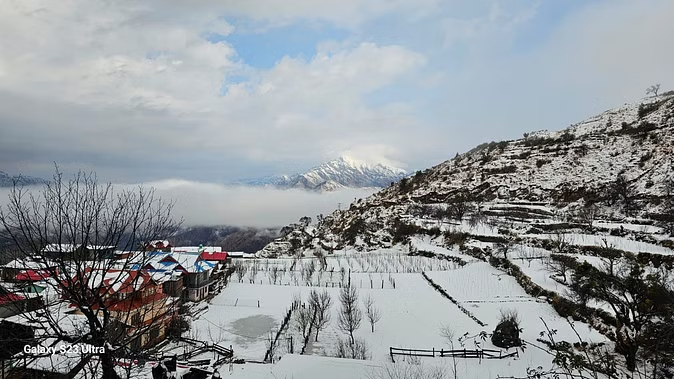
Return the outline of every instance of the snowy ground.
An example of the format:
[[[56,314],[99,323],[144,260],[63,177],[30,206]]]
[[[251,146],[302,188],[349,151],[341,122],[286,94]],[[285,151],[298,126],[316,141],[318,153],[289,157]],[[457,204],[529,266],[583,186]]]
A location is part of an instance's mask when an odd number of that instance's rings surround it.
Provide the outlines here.
[[[320,370],[322,378],[363,377],[363,370],[371,370],[390,362],[389,348],[432,349],[449,349],[448,342],[441,336],[440,329],[446,325],[455,332],[455,348],[475,349],[478,342],[482,348],[496,349],[488,339],[467,338],[462,348],[459,336],[477,336],[482,332],[491,333],[497,324],[500,310],[516,309],[522,319],[523,339],[535,344],[540,332],[544,330],[543,319],[552,328],[558,330],[557,338],[576,342],[577,338],[566,321],[557,315],[549,304],[526,294],[512,278],[486,264],[454,251],[433,246],[429,239],[419,238],[414,240],[417,248],[460,257],[470,263],[462,267],[457,265],[443,266],[447,261],[431,258],[402,256],[399,251],[378,251],[367,258],[351,256],[346,252],[327,258],[327,270],[335,269],[332,280],[323,272],[319,288],[316,272],[308,282],[294,282],[287,273],[274,284],[270,277],[273,266],[290,268],[291,260],[269,260],[268,269],[259,268],[252,283],[247,272],[240,282],[234,279],[192,323],[191,337],[232,346],[236,357],[252,361],[263,361],[267,348],[267,337],[271,331],[274,335],[296,296],[305,302],[311,289],[326,290],[331,294],[334,304],[331,310],[332,321],[329,327],[320,333],[318,343],[312,336],[305,352],[311,356],[334,356],[337,341],[347,336],[337,328],[339,301],[339,268],[352,269],[351,282],[358,288],[360,299],[370,295],[383,315],[373,332],[365,319],[354,335],[365,341],[372,359],[364,362],[330,358],[326,360],[296,355],[302,349],[302,339],[293,319],[281,335],[276,356],[282,358],[277,365],[233,365],[231,374],[226,366],[222,368],[230,377],[261,378],[313,378],[310,370]],[[458,366],[460,378],[493,378],[497,375],[523,375],[528,367],[550,364],[551,356],[542,350],[530,348],[520,352],[520,357],[501,360],[460,359]],[[422,270],[476,317],[487,325],[482,327],[429,285],[421,274]],[[584,340],[590,342],[603,342],[607,339],[584,324],[576,323],[576,329]],[[447,365],[450,358],[424,358],[423,365]],[[527,272],[541,271],[535,282],[546,280],[543,266],[534,262]],[[267,268],[267,259],[247,263]],[[416,268],[411,272],[399,272],[401,265]],[[299,260],[296,266],[308,265],[309,260]],[[289,353],[292,336],[294,356]],[[397,356],[397,361],[405,361],[404,357]]]
[[[416,236],[411,238],[411,248],[436,254],[436,258],[408,255],[408,244],[362,253],[352,249],[336,251],[322,262],[317,257],[239,260],[240,269],[232,277],[229,285],[208,304],[200,304],[201,309],[193,319],[189,337],[232,347],[236,358],[243,358],[249,363],[223,367],[220,372],[233,378],[374,378],[382,366],[390,365],[390,347],[417,349],[449,349],[449,344],[439,331],[446,326],[454,332],[454,349],[498,349],[490,341],[479,337],[481,333],[492,333],[499,320],[501,311],[516,310],[521,319],[522,339],[529,343],[529,348],[519,352],[519,357],[500,360],[459,359],[457,376],[461,378],[494,378],[498,376],[525,376],[528,367],[550,367],[552,358],[537,340],[546,326],[557,331],[556,341],[604,343],[610,351],[613,345],[605,337],[583,323],[574,322],[575,331],[545,300],[530,297],[512,277],[484,262],[463,254],[457,249],[443,247],[443,237]],[[348,283],[357,288],[361,302],[366,297],[371,297],[382,315],[373,333],[365,317],[354,337],[365,341],[371,360],[361,361],[334,358],[338,341],[348,336],[337,327],[340,288]],[[275,354],[276,364],[255,364],[265,359],[269,336],[276,336],[282,321],[296,299],[306,304],[310,290],[326,291],[332,296],[331,323],[327,329],[320,332],[318,342],[311,336],[304,355],[298,355],[303,346],[303,340],[294,317],[280,333]],[[516,244],[507,257],[537,284],[563,296],[569,296],[569,290],[551,265],[549,250]],[[564,242],[576,245],[607,245],[626,251],[674,254],[672,250],[657,245],[635,241],[625,237],[566,233]],[[433,222],[443,230],[465,231],[475,235],[493,236],[500,235],[497,227],[483,223],[471,226],[467,221],[459,224]],[[395,361],[448,368],[450,358],[426,358],[410,360],[398,355]],[[430,285],[422,274],[423,272],[457,301],[458,305],[445,298]],[[654,234],[660,232],[659,228],[631,225],[625,229]],[[576,259],[602,267],[601,258],[577,254]],[[554,234],[534,234],[523,236],[541,239],[556,239]],[[469,241],[471,246],[494,247],[490,242]],[[613,228],[628,224],[598,223],[600,227]],[[465,266],[442,257],[461,258]],[[428,220],[415,219],[416,224],[429,224]],[[589,304],[608,310],[606,304]],[[211,358],[213,353],[204,353],[200,358]],[[466,316],[461,307],[471,314]],[[519,229],[512,223],[509,228]]]
[[[605,240],[609,247],[631,252],[635,253],[644,252],[657,254],[670,255],[674,254],[674,250],[661,246],[649,243],[629,239],[624,237],[605,235],[594,235],[586,234],[570,233],[564,236],[569,244],[584,246],[605,246]],[[522,236],[526,237],[542,239],[554,239],[556,236],[552,234],[533,234]]]

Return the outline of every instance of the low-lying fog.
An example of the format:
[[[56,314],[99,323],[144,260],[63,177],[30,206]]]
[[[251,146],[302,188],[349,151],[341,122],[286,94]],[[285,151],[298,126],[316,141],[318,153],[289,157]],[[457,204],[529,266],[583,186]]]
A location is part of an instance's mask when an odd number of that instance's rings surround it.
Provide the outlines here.
[[[291,189],[284,190],[265,187],[236,186],[175,180],[165,180],[142,184],[146,188],[155,188],[156,194],[165,199],[175,200],[173,215],[177,218],[183,217],[185,226],[196,225],[223,225],[265,227],[280,227],[296,221],[303,216],[310,216],[313,220],[317,214],[327,215],[338,208],[340,202],[343,209],[348,207],[354,200],[367,197],[377,189],[344,189],[336,191],[320,193]],[[0,206],[5,206],[10,188],[1,188],[0,193]],[[124,184],[114,186],[115,188],[130,187],[135,185]],[[40,187],[30,187],[30,191],[34,191]]]

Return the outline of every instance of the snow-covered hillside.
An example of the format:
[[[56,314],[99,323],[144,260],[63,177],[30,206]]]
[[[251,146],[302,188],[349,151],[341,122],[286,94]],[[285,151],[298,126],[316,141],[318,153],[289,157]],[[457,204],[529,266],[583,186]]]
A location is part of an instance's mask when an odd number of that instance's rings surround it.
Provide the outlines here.
[[[322,191],[330,191],[342,188],[364,188],[371,187],[380,188],[388,186],[393,182],[397,182],[406,175],[405,170],[385,165],[381,163],[373,164],[360,161],[346,157],[340,157],[313,168],[302,174],[295,174],[290,176],[270,177],[247,182],[247,184],[260,185],[270,185],[282,188],[292,188]]]
[[[674,172],[672,162],[674,155],[674,94],[670,93],[611,110],[558,132],[540,131],[526,134],[519,140],[486,143],[427,170],[403,179],[364,200],[351,204],[350,209],[337,211],[323,219],[316,228],[319,233],[302,240],[310,246],[324,246],[331,243],[350,245],[358,243],[368,247],[391,246],[396,221],[408,215],[411,207],[433,206],[443,210],[469,201],[491,216],[516,215],[544,220],[554,216],[567,217],[576,221],[586,217],[620,220],[630,216],[660,221],[667,216],[668,195],[674,194]],[[286,238],[272,243],[263,252],[285,253],[290,239],[301,237],[290,232]]]

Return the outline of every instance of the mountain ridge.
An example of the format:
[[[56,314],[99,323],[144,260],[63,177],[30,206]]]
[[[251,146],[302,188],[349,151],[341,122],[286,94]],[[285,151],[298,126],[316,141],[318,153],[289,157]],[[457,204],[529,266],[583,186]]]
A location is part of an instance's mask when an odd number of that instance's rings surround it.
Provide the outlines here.
[[[521,208],[516,212],[546,218],[559,214],[572,220],[591,207],[593,216],[612,220],[638,216],[657,223],[669,214],[674,194],[674,92],[609,110],[559,131],[534,131],[516,140],[485,143],[444,162],[405,178],[363,200],[351,204],[349,209],[336,211],[322,219],[302,241],[304,248],[332,246],[358,246],[364,249],[391,246],[403,218],[407,217],[415,207],[427,207],[445,210],[467,202],[486,214],[502,214],[505,207]],[[261,251],[260,255],[291,254],[289,239],[304,235],[289,233],[287,237],[274,241]]]
[[[401,179],[408,174],[405,170],[380,163],[372,164],[342,156],[309,169],[304,173],[289,175],[275,176],[245,181],[244,184],[260,186],[271,186],[286,189],[301,189],[315,191],[332,191],[344,188],[382,188]]]
[[[5,187],[13,187],[15,183],[19,186],[26,185],[26,186],[35,185],[41,185],[46,184],[49,182],[41,178],[34,177],[30,176],[18,175],[11,176],[7,173],[3,171],[0,171],[0,188]]]

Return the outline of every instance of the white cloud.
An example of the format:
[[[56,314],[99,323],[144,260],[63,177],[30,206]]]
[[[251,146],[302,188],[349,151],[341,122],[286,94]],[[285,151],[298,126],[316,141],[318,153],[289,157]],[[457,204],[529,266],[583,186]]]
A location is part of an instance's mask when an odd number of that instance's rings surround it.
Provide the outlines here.
[[[283,25],[298,21],[313,21],[318,20],[335,24],[342,27],[354,28],[369,20],[388,14],[396,12],[419,14],[425,14],[437,8],[441,0],[323,0],[319,1],[311,0],[290,0],[278,1],[256,0],[230,0],[222,2],[222,6],[229,15],[245,17],[263,23],[263,27]],[[210,2],[202,1],[196,1],[202,5]]]
[[[225,41],[214,43],[204,38],[207,33],[217,33],[225,38],[234,28],[222,18],[219,5],[185,8],[180,4],[114,2],[73,0],[55,6],[52,2],[36,0],[17,2],[4,0],[0,22],[0,92],[26,100],[24,104],[52,112],[19,114],[7,105],[3,111],[5,117],[22,119],[21,126],[11,126],[8,134],[16,136],[35,135],[19,144],[27,151],[43,151],[38,142],[47,134],[52,145],[70,145],[73,151],[99,149],[112,162],[134,156],[141,162],[144,148],[161,146],[162,151],[207,151],[225,161],[236,159],[251,162],[300,161],[312,166],[327,157],[325,153],[374,143],[391,146],[396,143],[397,134],[415,121],[407,109],[398,105],[368,106],[364,97],[399,80],[406,80],[425,64],[425,57],[403,46],[364,43],[323,45],[316,56],[307,59],[286,57],[270,70],[255,70],[241,62],[232,46]],[[325,8],[337,7],[336,2],[319,7],[313,2],[298,2],[284,6],[288,17],[323,17],[316,13],[328,14]],[[390,8],[383,2],[372,5],[354,1],[343,6],[348,14],[364,7],[376,13]],[[254,11],[247,2],[233,2],[227,13]],[[246,77],[243,83],[227,84],[233,75]],[[390,136],[381,136],[382,123],[386,123]],[[166,157],[167,165],[177,156],[173,153]],[[408,3],[402,2],[390,5],[395,8]],[[60,160],[58,156],[50,156],[47,161]]]
[[[583,3],[559,18],[546,14],[552,26],[532,44],[520,32],[549,2],[516,3],[493,0],[458,2],[395,0],[296,0],[272,2],[259,0],[191,1],[152,0],[145,2],[89,0],[68,0],[57,3],[48,0],[0,1],[0,121],[2,125],[0,155],[5,171],[25,171],[56,161],[75,167],[87,165],[103,175],[140,180],[173,176],[213,181],[259,176],[256,170],[302,170],[344,153],[366,161],[387,161],[413,170],[439,162],[484,141],[515,137],[531,129],[556,128],[632,99],[655,81],[671,89],[672,50],[665,47],[674,31],[667,17],[673,10],[669,1]],[[314,23],[348,28],[345,39],[320,43],[315,56],[286,56],[270,69],[259,70],[246,65],[227,38],[246,26],[269,28],[283,24],[301,27]],[[216,34],[222,42],[214,43],[205,38]]]

